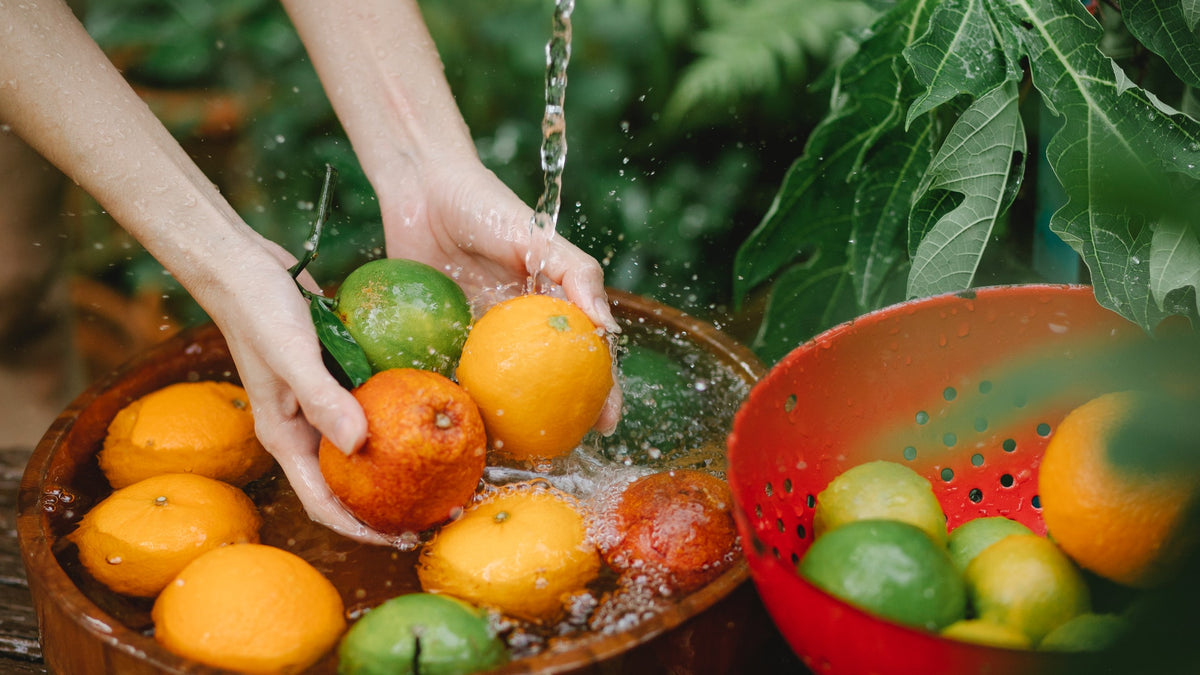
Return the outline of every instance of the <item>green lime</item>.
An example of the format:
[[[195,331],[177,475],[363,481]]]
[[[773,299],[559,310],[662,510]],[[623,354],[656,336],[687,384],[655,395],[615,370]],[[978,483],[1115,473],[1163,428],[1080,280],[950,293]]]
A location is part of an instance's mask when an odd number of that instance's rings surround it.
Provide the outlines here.
[[[348,275],[335,294],[333,310],[362,349],[374,372],[392,368],[416,368],[438,372],[448,377],[452,375],[460,356],[472,318],[470,307],[463,291],[454,280],[432,267],[416,261],[400,259],[378,259],[363,264]]]
[[[495,635],[483,612],[467,603],[448,596],[423,593],[414,593],[393,598],[372,609],[354,624],[342,639],[338,652],[338,675],[453,675],[489,669],[507,661],[508,653],[503,641]]]
[[[1071,560],[1051,540],[1032,534],[1008,535],[984,549],[967,566],[964,574],[970,599],[979,618],[1011,626],[1023,632],[1035,646],[1051,631],[1068,620],[1091,609],[1090,592],[1083,575]]]
[[[817,538],[798,565],[798,572],[820,588],[850,603],[897,622],[936,631],[964,618],[966,607],[966,593],[962,577],[943,546],[935,542],[921,529],[908,523],[894,520],[861,520],[846,524]]]
[[[698,403],[688,396],[695,394],[692,381],[684,365],[664,352],[643,345],[631,344],[618,362],[620,382],[624,400],[620,424],[614,434],[601,441],[606,450],[613,450],[641,465],[650,464],[683,448],[695,422]]]
[[[1045,636],[1039,646],[1040,650],[1078,652],[1101,651],[1114,645],[1130,628],[1129,620],[1121,616],[1113,614],[1098,614],[1089,612],[1077,616],[1060,625]]]
[[[928,480],[905,465],[879,459],[850,468],[834,478],[818,496],[814,512],[814,536],[819,537],[824,533],[854,521],[868,519],[888,519],[908,522],[924,530],[938,543],[944,545],[947,539],[946,518]]]
[[[1031,649],[1030,639],[1020,631],[1008,626],[980,619],[963,619],[948,626],[941,631],[942,637],[989,646],[1016,649]]]
[[[976,518],[964,523],[950,532],[947,546],[952,559],[960,570],[965,570],[969,562],[979,553],[995,542],[1011,534],[1032,534],[1031,530],[1023,524],[1002,516]]]

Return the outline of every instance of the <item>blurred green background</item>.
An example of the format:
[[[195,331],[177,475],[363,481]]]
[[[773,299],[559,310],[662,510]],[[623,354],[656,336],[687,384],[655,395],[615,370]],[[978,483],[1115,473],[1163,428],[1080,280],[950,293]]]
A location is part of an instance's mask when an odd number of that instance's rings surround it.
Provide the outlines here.
[[[733,252],[768,209],[783,176],[827,106],[828,92],[809,85],[839,53],[844,33],[866,24],[871,10],[850,0],[585,0],[573,13],[573,48],[566,99],[568,147],[559,232],[603,262],[608,285],[640,293],[733,328],[753,320],[753,302],[734,317],[730,311]],[[307,234],[326,162],[340,170],[335,210],[312,272],[321,283],[336,283],[358,264],[383,254],[378,206],[291,25],[277,0],[88,0],[83,18],[89,31],[251,225],[297,254]],[[447,76],[484,162],[532,206],[542,184],[539,155],[546,45],[551,30],[552,0],[426,0],[420,4],[445,64]],[[71,207],[79,230],[71,262],[76,271],[129,295],[154,294],[185,325],[204,316],[160,266],[82,194]]]

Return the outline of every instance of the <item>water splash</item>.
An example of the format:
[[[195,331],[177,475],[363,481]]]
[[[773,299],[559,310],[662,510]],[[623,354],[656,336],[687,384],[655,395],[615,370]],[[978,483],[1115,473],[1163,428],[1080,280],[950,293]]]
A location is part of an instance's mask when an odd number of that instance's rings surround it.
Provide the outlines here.
[[[545,267],[551,244],[555,235],[561,203],[562,174],[565,164],[567,150],[564,109],[567,80],[566,70],[570,59],[571,43],[571,17],[574,7],[574,0],[555,0],[552,35],[546,46],[545,106],[542,127],[541,164],[544,175],[544,186],[530,223],[530,247],[525,260],[528,276],[528,292],[536,291],[538,277]]]

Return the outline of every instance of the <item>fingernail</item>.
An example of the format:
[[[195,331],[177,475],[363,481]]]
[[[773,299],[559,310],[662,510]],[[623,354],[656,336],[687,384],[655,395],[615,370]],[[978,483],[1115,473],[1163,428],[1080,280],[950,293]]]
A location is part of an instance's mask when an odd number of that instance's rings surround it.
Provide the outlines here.
[[[606,300],[602,298],[597,298],[594,302],[594,311],[596,316],[601,318],[604,328],[611,333],[620,333],[620,328],[611,314],[611,311]]]
[[[336,447],[347,456],[354,452],[356,444],[355,432],[352,422],[348,417],[342,416],[335,422],[333,440]]]

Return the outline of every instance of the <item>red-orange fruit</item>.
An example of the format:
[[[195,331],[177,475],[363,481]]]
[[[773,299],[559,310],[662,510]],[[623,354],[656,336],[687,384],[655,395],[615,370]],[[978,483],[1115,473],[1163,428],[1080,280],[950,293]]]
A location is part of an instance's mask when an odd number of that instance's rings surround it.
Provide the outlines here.
[[[387,535],[424,531],[447,520],[471,500],[484,471],[486,455],[486,434],[481,416],[470,396],[451,380],[434,372],[415,369],[392,369],[379,372],[353,392],[363,409],[368,423],[368,438],[363,447],[348,457],[323,437],[319,450],[319,465],[328,485],[344,506],[364,523]]]
[[[678,593],[688,593],[712,581],[732,563],[737,545],[737,534],[731,511],[732,497],[730,489],[724,481],[708,473],[696,470],[675,470],[648,475],[633,482],[624,490],[615,509],[615,523],[618,533],[617,541],[605,551],[606,563],[620,573],[663,574],[662,582]]]

